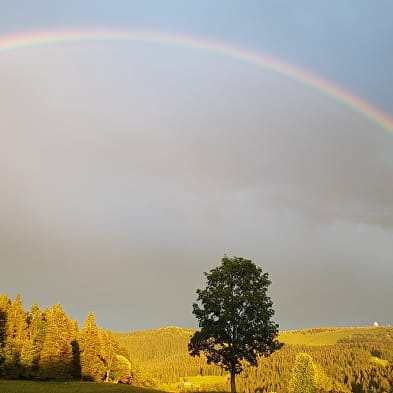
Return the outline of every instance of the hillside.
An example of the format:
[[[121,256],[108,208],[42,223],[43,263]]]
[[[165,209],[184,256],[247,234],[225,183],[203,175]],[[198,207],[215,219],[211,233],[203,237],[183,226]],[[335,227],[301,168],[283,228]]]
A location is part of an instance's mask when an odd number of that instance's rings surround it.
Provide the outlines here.
[[[273,391],[279,393],[285,393],[295,355],[300,352],[307,352],[324,368],[330,377],[334,378],[355,393],[376,392],[390,392],[393,387],[393,327],[384,327],[332,328],[319,328],[281,332],[278,339],[286,345],[268,358],[261,358],[259,368],[247,368],[237,381],[239,389],[249,393],[257,391]],[[187,345],[194,330],[175,327],[167,327],[159,329],[116,334],[118,341],[128,348],[131,357],[138,362],[157,379],[161,381],[162,387],[168,390],[187,390],[187,386],[191,384],[191,377],[202,376],[227,376],[221,369],[207,364],[204,358],[193,358],[188,355]],[[218,378],[219,386],[223,387],[223,380]]]
[[[365,341],[386,340],[393,343],[393,327],[376,327],[347,327],[339,328],[325,327],[281,332],[278,339],[285,344],[313,346],[318,345],[333,345],[340,342]]]

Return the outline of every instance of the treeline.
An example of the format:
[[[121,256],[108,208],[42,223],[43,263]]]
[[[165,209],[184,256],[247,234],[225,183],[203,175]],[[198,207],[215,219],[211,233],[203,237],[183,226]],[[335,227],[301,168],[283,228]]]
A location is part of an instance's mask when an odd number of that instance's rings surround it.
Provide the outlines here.
[[[131,360],[129,352],[126,347],[120,344],[111,331],[105,331],[96,325],[94,313],[89,314],[81,330],[79,330],[77,321],[69,317],[59,304],[43,310],[35,303],[29,311],[24,310],[20,294],[13,301],[6,295],[0,295],[0,377],[11,379],[68,380],[75,379],[97,381],[120,382],[143,386],[154,386],[155,382],[138,364]]]
[[[245,371],[238,376],[237,383],[238,390],[247,393],[257,393],[268,392],[287,393],[295,358],[298,353],[308,353],[323,369],[327,376],[331,378],[337,391],[342,392],[365,393],[393,393],[393,328],[377,327],[379,328],[359,329],[359,333],[339,340],[333,345],[291,345],[287,344],[267,358],[261,358],[258,367],[246,367]],[[143,331],[130,333],[115,334],[119,341],[126,346],[149,372],[163,383],[170,383],[177,382],[184,377],[202,375],[225,375],[221,368],[211,365],[207,365],[205,358],[193,358],[188,354],[187,345],[193,331],[189,329],[173,328],[164,328],[151,331]],[[314,333],[322,333],[317,328]],[[306,333],[312,335],[313,331]]]

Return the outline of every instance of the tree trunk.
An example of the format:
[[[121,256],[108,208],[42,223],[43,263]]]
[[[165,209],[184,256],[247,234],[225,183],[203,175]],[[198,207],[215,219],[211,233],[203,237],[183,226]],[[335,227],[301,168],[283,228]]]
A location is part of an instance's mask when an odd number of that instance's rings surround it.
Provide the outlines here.
[[[236,373],[235,375],[235,370],[231,370],[231,376],[230,380],[231,388],[231,393],[236,393],[236,388],[235,379]]]

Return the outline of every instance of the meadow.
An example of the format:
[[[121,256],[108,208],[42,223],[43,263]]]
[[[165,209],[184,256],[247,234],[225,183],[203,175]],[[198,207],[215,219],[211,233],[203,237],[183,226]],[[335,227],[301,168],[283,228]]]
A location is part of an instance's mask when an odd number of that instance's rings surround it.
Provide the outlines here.
[[[89,382],[50,382],[18,380],[0,380],[0,392],[3,393],[127,393],[160,393],[159,391],[132,386],[124,384],[99,383]]]

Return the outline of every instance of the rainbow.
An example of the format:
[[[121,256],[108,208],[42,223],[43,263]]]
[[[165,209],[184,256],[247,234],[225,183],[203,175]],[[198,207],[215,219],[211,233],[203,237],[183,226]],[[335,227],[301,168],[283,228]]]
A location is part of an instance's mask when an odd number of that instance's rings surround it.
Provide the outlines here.
[[[286,63],[276,58],[240,47],[225,43],[187,36],[157,32],[96,29],[73,29],[71,30],[61,30],[33,32],[28,32],[0,37],[0,53],[43,46],[73,43],[112,42],[116,41],[127,42],[136,42],[162,44],[196,49],[230,57],[245,62],[257,65],[310,87],[350,108],[389,133],[393,133],[393,119],[374,106],[345,89],[309,71],[291,64]]]

